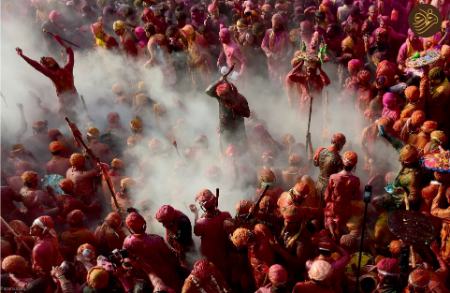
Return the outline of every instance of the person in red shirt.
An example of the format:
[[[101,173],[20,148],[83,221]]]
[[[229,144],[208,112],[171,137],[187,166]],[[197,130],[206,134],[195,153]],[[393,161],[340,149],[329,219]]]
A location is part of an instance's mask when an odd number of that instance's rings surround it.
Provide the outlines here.
[[[357,161],[357,154],[352,151],[346,151],[343,156],[343,161],[344,169],[338,173],[331,175],[326,189],[324,198],[325,202],[324,216],[325,220],[325,227],[329,230],[333,237],[340,236],[345,229],[346,224],[351,215],[351,209],[349,209],[349,205],[350,201],[358,199],[360,190],[360,182],[359,178],[353,175],[352,171],[356,165]]]
[[[214,265],[214,264],[205,259],[202,259],[197,261],[194,265],[193,269],[189,276],[185,279],[182,289],[181,293],[192,293],[205,292],[212,293],[231,292],[229,287],[224,278],[220,272]]]
[[[125,223],[131,234],[125,238],[122,247],[128,251],[132,260],[136,261],[136,266],[140,267],[147,273],[154,288],[154,292],[160,291],[173,292],[180,292],[182,285],[182,271],[175,255],[166,244],[163,238],[155,234],[148,234],[145,232],[146,228],[146,221],[138,212],[132,211],[126,218]]]
[[[119,20],[118,20],[113,23],[113,29],[116,34],[120,37],[120,44],[122,48],[125,52],[128,57],[137,57],[138,53],[137,45],[136,44],[136,40],[133,34],[128,30],[127,31],[126,25],[123,21]]]
[[[48,147],[51,154],[52,154],[52,158],[47,162],[45,167],[46,169],[47,174],[58,174],[62,176],[65,176],[67,171],[70,167],[70,162],[68,158],[61,155],[65,152],[66,149],[64,145],[59,141],[52,141],[49,145]]]
[[[109,253],[115,249],[120,249],[126,236],[123,229],[123,225],[121,215],[117,212],[110,212],[105,218],[101,225],[97,227],[94,234],[96,238],[98,244],[97,249],[99,253],[105,255]]]
[[[201,245],[200,249],[203,256],[216,265],[219,270],[226,276],[227,276],[229,272],[228,270],[229,266],[227,254],[229,250],[227,246],[228,241],[224,226],[224,220],[231,219],[231,215],[227,212],[220,211],[217,207],[217,199],[210,190],[205,189],[197,193],[196,200],[200,205],[204,213],[196,222],[194,228],[194,235],[201,237]]]
[[[192,228],[191,223],[188,217],[180,211],[175,209],[169,205],[164,205],[160,207],[155,216],[155,219],[163,225],[166,230],[166,241],[170,247],[176,254],[181,264],[187,266],[186,259],[186,253],[191,251],[194,247],[194,243],[192,237]]]
[[[72,48],[66,45],[59,36],[55,35],[54,38],[60,45],[66,49],[67,57],[67,61],[64,67],[60,67],[54,58],[50,57],[42,57],[39,62],[36,61],[24,55],[21,48],[16,48],[17,54],[21,57],[34,68],[49,78],[54,84],[59,101],[59,114],[70,117],[76,117],[77,109],[80,104],[77,90],[74,83],[73,66],[74,68],[74,52]]]
[[[60,264],[63,260],[59,250],[59,245],[54,227],[53,219],[49,216],[41,216],[34,220],[30,228],[30,235],[36,237],[36,241],[32,251],[32,267],[34,272],[39,275],[49,275],[52,267]]]
[[[77,249],[81,244],[88,243],[94,246],[96,245],[96,239],[93,232],[88,229],[84,224],[85,220],[85,214],[80,210],[76,209],[67,214],[66,221],[68,225],[68,229],[61,233],[61,250],[64,255],[66,259],[72,259],[76,255]]]
[[[97,182],[98,170],[96,169],[87,169],[86,164],[85,158],[82,154],[78,153],[71,154],[70,161],[71,167],[67,170],[66,174],[66,178],[72,180],[74,184],[74,196],[80,199],[87,204],[88,204],[96,200],[95,193],[96,195],[97,185],[96,187]]]

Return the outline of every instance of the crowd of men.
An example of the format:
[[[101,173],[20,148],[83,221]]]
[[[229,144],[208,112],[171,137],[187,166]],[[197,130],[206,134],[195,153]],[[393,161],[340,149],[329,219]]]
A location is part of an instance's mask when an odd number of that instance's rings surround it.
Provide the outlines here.
[[[424,1],[438,9],[442,19],[441,30],[429,37],[419,37],[408,27],[408,14],[418,2],[414,0],[212,0],[31,0],[2,4],[6,14],[33,19],[32,28],[46,44],[51,56],[36,61],[19,47],[16,54],[55,86],[59,109],[32,123],[32,134],[27,135],[26,123],[14,139],[1,139],[1,292],[181,292],[185,293],[254,292],[336,293],[351,292],[450,292],[450,173],[448,143],[450,132],[450,1],[443,0]],[[200,135],[184,147],[178,147],[183,120],[169,114],[175,109],[153,99],[140,75],[115,83],[111,89],[112,103],[123,111],[107,113],[105,129],[85,126],[89,116],[84,99],[77,93],[76,54],[94,50],[123,56],[128,63],[162,71],[163,86],[178,94],[191,90],[219,101],[219,137]],[[306,145],[295,141],[295,135],[274,136],[262,116],[258,117],[242,92],[250,88],[254,76],[261,77],[303,117],[310,117],[312,105],[320,105],[326,86],[338,87],[342,101],[352,106],[347,110],[365,123],[357,151],[349,150],[345,130],[328,135],[329,145],[313,149],[309,132]],[[220,203],[234,198],[215,190],[200,186],[197,194],[173,196],[171,203],[189,196],[191,204],[186,209],[151,200],[153,214],[149,214],[146,199],[138,195],[148,179],[158,173],[153,161],[165,161],[169,153],[177,158],[166,163],[176,176],[206,177],[212,182],[226,182],[253,193],[239,195],[235,210],[224,211]],[[399,171],[378,150],[382,143],[398,151]],[[197,167],[205,157],[215,163],[202,174]],[[159,235],[147,224],[149,220],[165,229],[165,235]],[[219,139],[220,150],[210,148],[210,141]],[[436,160],[433,168],[425,164],[429,158]],[[59,64],[62,47],[66,65]],[[183,108],[188,98],[172,107]],[[51,114],[58,123],[46,121]],[[421,66],[412,61],[427,60]],[[131,121],[120,120],[131,115]]]

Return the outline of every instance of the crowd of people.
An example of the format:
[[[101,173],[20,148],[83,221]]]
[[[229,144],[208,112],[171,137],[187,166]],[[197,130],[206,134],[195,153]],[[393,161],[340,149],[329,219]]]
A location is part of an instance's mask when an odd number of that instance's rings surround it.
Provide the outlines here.
[[[450,132],[450,1],[443,0],[424,1],[438,9],[442,19],[441,30],[429,37],[418,36],[408,26],[409,12],[420,2],[413,0],[183,0],[50,0],[4,1],[2,7],[7,18],[20,17],[33,20],[31,27],[53,57],[43,57],[37,62],[19,47],[15,49],[19,57],[36,70],[36,77],[50,79],[56,91],[58,110],[40,108],[44,115],[27,129],[26,121],[16,135],[1,138],[1,292],[181,292],[185,293],[254,292],[336,293],[351,292],[450,292],[450,173],[448,143]],[[142,76],[130,76],[113,84],[107,105],[121,106],[104,117],[97,117],[77,91],[76,56],[92,51],[122,56],[125,64],[162,72],[162,86],[181,97],[187,92],[200,92],[205,101],[213,97],[219,104],[218,137],[204,134],[185,139],[185,122],[194,116],[177,117],[191,100],[184,98],[171,105],[155,100]],[[326,107],[327,99],[336,99],[350,107],[346,111],[358,116],[365,126],[358,141],[350,143],[346,128],[333,134],[325,133],[330,144],[313,149],[309,124],[306,145],[295,140],[296,134],[274,134],[245,95],[257,75],[302,118],[311,122],[312,107]],[[141,192],[161,166],[172,171],[174,195],[167,195],[167,202],[149,198],[159,189],[156,179],[150,192]],[[187,194],[176,178],[205,178],[217,186],[197,186],[197,194]],[[382,144],[398,152],[399,170],[379,151]],[[234,201],[235,210],[224,211],[223,201]],[[250,193],[230,196],[224,190],[246,191]],[[324,94],[326,87],[336,88],[338,93]],[[220,150],[211,148],[211,141],[219,140]],[[64,66],[58,64],[61,57],[67,60]]]

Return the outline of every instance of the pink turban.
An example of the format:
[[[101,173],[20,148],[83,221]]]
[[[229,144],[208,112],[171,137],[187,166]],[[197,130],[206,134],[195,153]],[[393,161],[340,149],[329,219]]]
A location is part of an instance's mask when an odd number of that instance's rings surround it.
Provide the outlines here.
[[[56,21],[60,20],[61,17],[61,13],[55,10],[53,10],[49,13],[49,17],[48,15],[50,21],[52,22],[56,22]]]
[[[145,31],[143,27],[139,26],[134,29],[134,30],[136,37],[139,39],[145,38]]]
[[[350,74],[350,75],[354,75],[362,68],[363,64],[361,60],[357,59],[351,59],[348,63],[347,68],[348,66],[348,70]]]
[[[378,262],[376,266],[379,274],[384,275],[388,275],[392,276],[400,274],[399,273],[399,268],[397,259],[393,258],[384,258]]]
[[[219,37],[223,40],[225,40],[230,38],[230,34],[229,29],[222,25],[220,26]]]
[[[388,92],[383,95],[383,105],[382,116],[390,119],[394,121],[395,121],[399,118],[400,114],[400,110],[397,104],[397,96],[392,93]]]
[[[394,93],[388,92],[386,92],[383,96],[382,100],[383,104],[384,107],[389,108],[393,108],[397,106],[397,97]]]
[[[286,283],[288,278],[288,276],[287,272],[284,267],[278,264],[274,264],[276,265],[273,265],[269,268],[268,277],[270,281],[273,285],[281,285]]]

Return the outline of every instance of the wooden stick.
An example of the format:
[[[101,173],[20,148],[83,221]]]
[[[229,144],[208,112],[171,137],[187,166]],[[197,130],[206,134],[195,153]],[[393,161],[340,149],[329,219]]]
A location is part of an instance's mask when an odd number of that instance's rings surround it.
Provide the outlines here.
[[[411,244],[409,247],[410,251],[412,267],[414,269],[416,266],[416,260],[413,247]],[[408,195],[405,191],[404,194],[405,207],[408,212],[410,210],[410,206],[409,202]]]
[[[22,242],[22,243],[29,253],[30,252],[32,251],[30,247],[24,241],[20,239],[20,235],[18,235],[10,225],[5,221],[3,217],[0,217],[1,219],[2,224],[12,233],[14,237],[16,237],[18,241]]]
[[[64,38],[60,37],[62,41],[63,41],[77,48],[81,48],[78,45]],[[41,30],[45,33],[49,34],[50,36],[55,37],[56,35],[50,32],[45,29]]]

